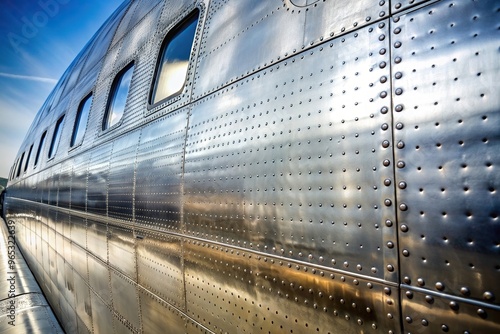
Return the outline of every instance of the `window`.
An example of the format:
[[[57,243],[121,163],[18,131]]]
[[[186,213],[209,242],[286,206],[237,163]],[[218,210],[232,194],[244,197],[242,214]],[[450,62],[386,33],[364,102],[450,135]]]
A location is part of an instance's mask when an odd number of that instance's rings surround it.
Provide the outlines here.
[[[52,158],[57,150],[57,149],[61,135],[62,129],[62,123],[64,119],[64,115],[60,117],[56,124],[54,132],[49,151],[48,158]]]
[[[82,100],[79,106],[74,125],[73,132],[71,139],[70,147],[72,147],[76,144],[80,144],[83,139],[90,109],[92,101],[92,93],[86,97]]]
[[[168,98],[180,93],[184,86],[186,79],[189,60],[199,15],[198,10],[176,27],[172,32],[167,35],[163,43],[156,71],[155,80],[150,99],[150,103],[154,105]]]
[[[33,147],[33,144],[32,144],[29,149],[25,165],[24,170],[25,173],[27,170],[31,155]]]
[[[41,152],[42,152],[45,141],[46,136],[47,132],[45,131],[42,135],[42,137],[41,137],[37,152],[35,159],[34,166],[37,166]]]
[[[19,161],[19,164],[18,164],[16,177],[19,177],[21,173],[23,162],[25,154],[25,152],[23,152]]]
[[[134,63],[131,63],[121,71],[116,77],[114,81],[112,86],[109,100],[105,115],[103,119],[103,125],[102,130],[105,130],[113,126],[118,123],[121,119],[123,115],[125,108],[132,77],[134,67]]]

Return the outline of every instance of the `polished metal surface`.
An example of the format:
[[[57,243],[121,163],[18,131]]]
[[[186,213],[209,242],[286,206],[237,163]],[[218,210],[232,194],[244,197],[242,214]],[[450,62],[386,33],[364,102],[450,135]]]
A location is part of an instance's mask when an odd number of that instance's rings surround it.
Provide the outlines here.
[[[16,224],[12,221],[7,223],[2,219],[0,219],[0,257],[1,261],[0,274],[1,283],[0,288],[2,292],[0,300],[0,332],[5,333],[64,333],[42,292],[24,258],[16,244],[16,240],[19,236],[16,230]],[[57,292],[54,296],[58,298]]]
[[[69,68],[37,116],[12,168],[32,146],[35,153],[42,134],[47,130],[46,143],[37,166],[10,179],[5,198],[5,216],[19,231],[18,243],[58,319],[68,333],[479,333],[494,333],[500,331],[500,262],[498,177],[500,120],[498,41],[500,1],[444,1],[187,0],[181,1],[129,1],[121,6]],[[165,37],[194,12],[199,15],[184,85],[173,98],[151,105],[150,97]],[[103,119],[116,77],[133,61],[134,68],[123,116],[117,124],[103,131]],[[82,143],[70,148],[78,106],[92,92],[92,103]],[[65,120],[57,150],[51,160],[47,158],[56,123],[63,115]]]

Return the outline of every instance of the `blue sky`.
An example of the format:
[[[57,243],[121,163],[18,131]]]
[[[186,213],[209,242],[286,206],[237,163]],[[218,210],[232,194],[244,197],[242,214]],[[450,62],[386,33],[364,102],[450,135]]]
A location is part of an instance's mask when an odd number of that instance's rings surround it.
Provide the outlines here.
[[[0,177],[7,177],[18,150],[36,114],[62,74],[85,45],[105,21],[124,0],[0,0],[1,9],[0,16]]]

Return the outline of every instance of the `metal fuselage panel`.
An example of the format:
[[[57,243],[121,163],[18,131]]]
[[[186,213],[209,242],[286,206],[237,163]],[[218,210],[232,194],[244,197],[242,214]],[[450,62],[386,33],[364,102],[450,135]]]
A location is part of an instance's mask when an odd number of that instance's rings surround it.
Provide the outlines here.
[[[90,46],[104,45],[108,51],[99,56],[88,51],[72,67],[88,69],[92,80],[80,73],[78,82],[66,74],[75,94],[61,97],[59,110],[75,105],[92,90],[93,102],[85,138],[80,147],[68,149],[71,125],[64,128],[59,150],[65,153],[10,182],[5,199],[6,219],[16,224],[20,237],[18,242],[57,316],[68,332],[221,333],[492,333],[500,330],[499,196],[500,118],[498,32],[500,2],[496,1],[233,1],[132,2],[112,18]],[[185,86],[179,95],[157,106],[147,105],[157,59],[165,34],[197,7],[200,14]],[[133,60],[135,68],[125,114],[119,126],[102,131],[102,120],[111,85],[117,73]],[[43,118],[27,140],[36,140],[47,128],[49,141],[59,115]],[[67,123],[75,116],[68,110]]]

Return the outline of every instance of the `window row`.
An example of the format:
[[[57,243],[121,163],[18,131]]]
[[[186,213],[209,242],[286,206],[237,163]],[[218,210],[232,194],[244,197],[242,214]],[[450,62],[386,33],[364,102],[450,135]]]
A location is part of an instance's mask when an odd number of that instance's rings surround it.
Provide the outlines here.
[[[161,46],[154,78],[148,99],[149,105],[153,107],[181,93],[185,85],[192,47],[195,33],[199,18],[199,12],[196,10],[167,34]],[[119,124],[125,111],[134,72],[134,62],[131,62],[120,71],[115,77],[112,84],[102,123],[102,131],[107,130]],[[92,102],[92,92],[80,101],[70,141],[70,149],[79,146],[83,141]],[[9,180],[17,178],[28,170],[34,144],[18,158],[11,169]],[[64,114],[57,120],[51,140],[47,157],[48,161],[55,156],[60,141],[65,118]],[[33,163],[34,168],[38,165],[43,151],[47,135],[47,129],[41,136]]]

